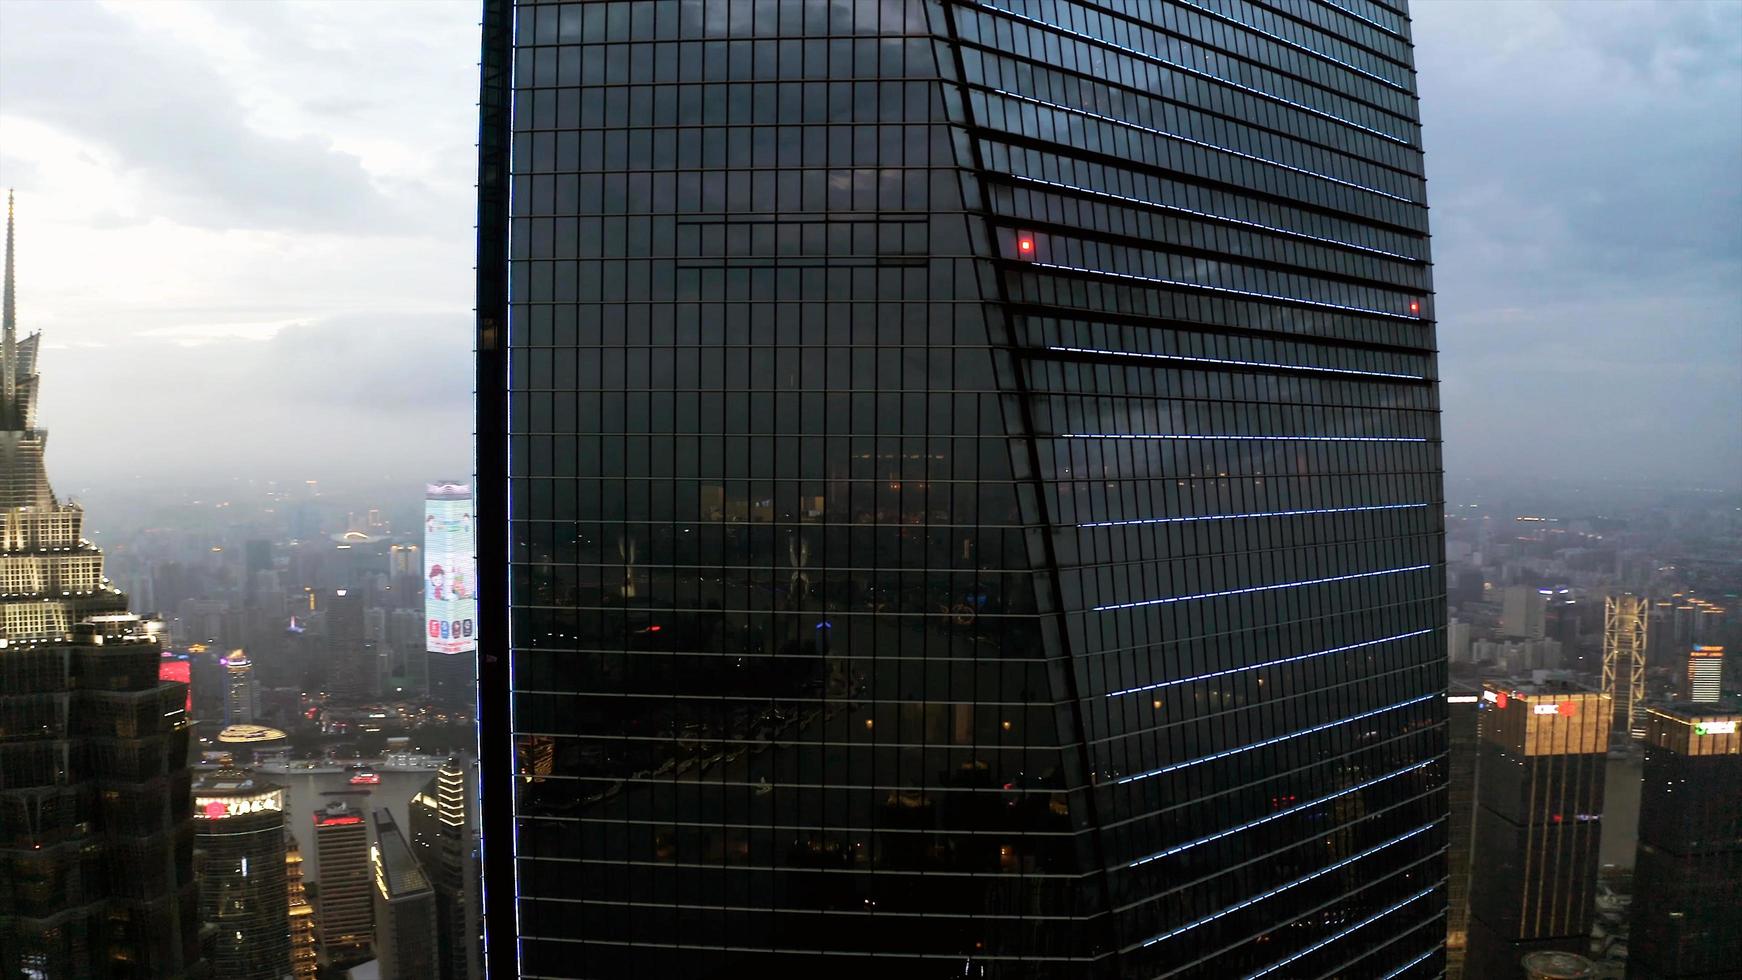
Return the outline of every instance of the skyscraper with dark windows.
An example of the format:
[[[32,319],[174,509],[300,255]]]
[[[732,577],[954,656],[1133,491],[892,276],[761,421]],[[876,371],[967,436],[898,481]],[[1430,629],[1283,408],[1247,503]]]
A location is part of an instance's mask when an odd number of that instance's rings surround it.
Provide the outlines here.
[[[1472,830],[1472,862],[1468,886],[1467,943],[1463,975],[1480,980],[1526,980],[1525,955],[1541,952],[1580,953],[1588,949],[1595,914],[1607,757],[1614,706],[1610,695],[1559,685],[1536,685],[1496,681],[1484,683],[1481,708],[1475,815]]]
[[[1298,0],[926,0],[541,3],[485,0],[480,134],[477,531],[487,955],[494,971],[532,976],[1432,977],[1444,968],[1447,824],[1443,521],[1431,276],[1409,19],[1399,3]]]
[[[47,433],[37,423],[39,333],[18,338],[14,266],[14,217],[9,194],[0,336],[0,976],[64,980],[136,980],[203,976],[193,864],[193,828],[186,684],[161,679],[157,624],[126,612],[127,599],[104,575],[104,553],[83,537],[83,508],[55,497],[43,464]]]
[[[373,814],[376,840],[369,850],[374,882],[373,902],[379,970],[382,980],[426,980],[439,976],[436,897],[429,878],[388,810],[379,807]]]
[[[215,976],[240,980],[281,980],[291,972],[292,956],[284,806],[286,789],[247,772],[227,769],[205,773],[194,783],[195,855],[202,922],[211,928],[206,955]]]
[[[1742,958],[1742,931],[1737,925],[1738,907],[1742,905],[1742,729],[1742,707],[1733,702],[1716,704],[1674,704],[1645,710],[1646,742],[1627,974],[1628,980],[1710,980],[1735,975]]]
[[[408,803],[410,848],[429,879],[435,895],[439,980],[477,980],[481,972],[477,842],[474,816],[468,803],[468,769],[461,760],[451,757]]]

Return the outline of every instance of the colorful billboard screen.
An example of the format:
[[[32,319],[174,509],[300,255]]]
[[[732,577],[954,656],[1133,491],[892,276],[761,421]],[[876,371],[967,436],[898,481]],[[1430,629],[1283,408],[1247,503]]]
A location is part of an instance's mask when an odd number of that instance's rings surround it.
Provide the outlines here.
[[[444,483],[427,486],[424,546],[424,581],[426,620],[426,651],[449,655],[476,651],[475,619],[476,609],[471,491],[468,484]]]

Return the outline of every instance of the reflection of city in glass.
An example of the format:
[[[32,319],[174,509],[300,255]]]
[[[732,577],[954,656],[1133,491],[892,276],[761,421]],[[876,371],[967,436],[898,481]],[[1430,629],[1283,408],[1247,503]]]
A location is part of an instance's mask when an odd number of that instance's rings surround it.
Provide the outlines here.
[[[481,460],[506,459],[507,498],[480,500],[481,537],[506,533],[504,561],[482,563],[485,590],[508,589],[513,678],[483,692],[513,710],[515,773],[486,748],[485,815],[513,802],[513,838],[486,839],[486,860],[517,863],[519,945],[522,972],[542,976],[1436,976],[1443,967],[1446,826],[1441,478],[1426,217],[1408,20],[1391,5],[1357,0],[1282,15],[1253,3],[705,2],[486,6],[486,38],[511,13],[513,52],[486,46],[483,299],[507,287],[505,383],[506,448],[482,425]],[[492,59],[512,58],[512,121],[493,112]],[[507,221],[508,260],[490,266],[492,221]],[[489,152],[510,147],[499,187]],[[513,949],[501,924],[489,949]]]

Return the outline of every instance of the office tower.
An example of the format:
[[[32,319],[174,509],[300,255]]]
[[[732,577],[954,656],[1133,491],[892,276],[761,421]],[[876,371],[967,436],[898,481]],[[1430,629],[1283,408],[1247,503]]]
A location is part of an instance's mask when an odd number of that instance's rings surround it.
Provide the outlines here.
[[[377,667],[373,650],[368,647],[365,632],[365,596],[353,589],[338,589],[323,598],[328,646],[328,689],[340,703],[357,704],[373,693]]]
[[[1630,594],[1605,597],[1602,678],[1602,690],[1614,700],[1617,712],[1615,723],[1620,733],[1635,738],[1643,736],[1644,722],[1642,703],[1645,695],[1645,672],[1650,620],[1648,599]]]
[[[319,869],[318,891],[316,896],[317,928],[322,959],[331,964],[345,964],[365,959],[374,941],[369,833],[362,810],[335,800],[314,814],[316,856]]]
[[[1449,809],[1447,947],[1447,976],[1452,980],[1462,978],[1464,956],[1467,944],[1470,875],[1475,807],[1481,697],[1479,689],[1453,682],[1448,693],[1448,791]]]
[[[254,723],[256,717],[257,687],[253,674],[253,666],[243,650],[232,650],[229,656],[221,659],[226,674],[226,696],[224,721],[226,725]]]
[[[286,846],[286,874],[288,905],[288,924],[291,976],[295,980],[315,980],[318,967],[314,911],[308,900],[304,879],[303,859],[295,837],[287,832],[285,836]]]
[[[18,340],[14,271],[14,217],[9,194],[0,341],[0,560],[0,720],[0,976],[57,979],[179,978],[201,973],[195,891],[186,686],[159,678],[161,651],[150,625],[124,612],[127,598],[106,583],[102,552],[82,538],[82,508],[56,500],[43,469],[46,434],[36,423],[38,333]]]
[[[1395,3],[1322,4],[1299,16],[1193,3],[750,2],[556,5],[489,0],[485,12],[480,163],[477,483],[487,944],[494,972],[551,976],[1435,976],[1443,967],[1446,820],[1443,517],[1430,274],[1408,20]]]
[[[422,571],[419,546],[414,544],[404,544],[394,543],[389,550],[389,574],[396,582],[403,577],[417,577]]]
[[[194,782],[195,858],[201,922],[212,931],[206,950],[207,960],[216,976],[232,980],[280,980],[290,971],[289,892],[286,877],[285,789],[241,770],[221,770],[203,775]]]
[[[378,931],[376,947],[382,980],[426,980],[436,974],[438,961],[436,906],[435,891],[387,809],[376,809],[373,815],[377,839],[370,852],[374,884],[374,911]]]
[[[1709,980],[1735,976],[1742,959],[1742,928],[1738,928],[1738,909],[1742,907],[1742,730],[1742,711],[1734,705],[1673,705],[1647,709],[1645,764],[1640,813],[1627,976],[1631,980]]]
[[[476,980],[480,975],[481,933],[476,854],[476,834],[469,816],[466,767],[460,760],[451,757],[409,802],[409,826],[413,852],[431,880],[436,898],[440,980]]]
[[[477,648],[472,495],[470,484],[451,482],[427,484],[423,557],[426,565],[423,578],[425,621],[425,650],[432,701],[441,708],[469,713],[473,710]]]
[[[1521,639],[1543,639],[1546,634],[1546,613],[1552,592],[1527,586],[1513,586],[1506,589],[1503,595],[1501,634],[1506,637]]]
[[[1472,635],[1471,624],[1461,622],[1454,618],[1448,624],[1447,638],[1448,658],[1449,662],[1454,664],[1469,663],[1472,659]]]
[[[1560,685],[1535,685],[1488,682],[1482,695],[1465,975],[1488,980],[1522,977],[1521,957],[1535,951],[1579,952],[1587,948],[1594,914],[1605,770],[1613,702],[1605,695]]]
[[[1689,653],[1686,671],[1686,682],[1684,695],[1687,701],[1697,704],[1710,704],[1719,702],[1722,692],[1724,646],[1694,644]]]

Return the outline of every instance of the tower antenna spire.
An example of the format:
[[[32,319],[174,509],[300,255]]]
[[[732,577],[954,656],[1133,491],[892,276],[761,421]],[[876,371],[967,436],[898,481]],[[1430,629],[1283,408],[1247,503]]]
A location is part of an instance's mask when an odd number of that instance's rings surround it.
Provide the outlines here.
[[[16,410],[18,357],[16,327],[15,268],[15,210],[13,189],[8,189],[3,296],[0,306],[0,330],[4,331],[0,339],[0,380],[0,403],[9,419]]]

